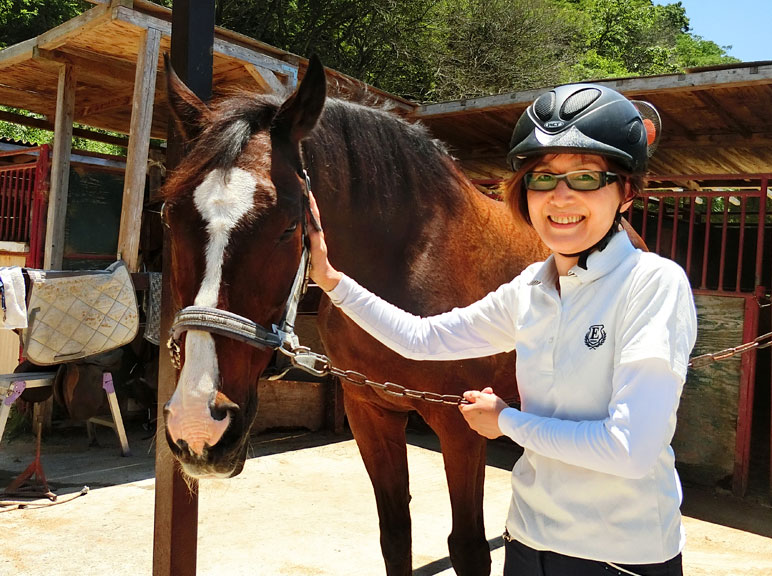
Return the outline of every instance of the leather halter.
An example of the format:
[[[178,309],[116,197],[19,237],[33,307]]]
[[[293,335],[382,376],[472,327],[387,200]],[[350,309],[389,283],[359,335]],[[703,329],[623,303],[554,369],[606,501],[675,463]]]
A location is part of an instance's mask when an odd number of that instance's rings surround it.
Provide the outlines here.
[[[175,316],[167,344],[174,367],[181,370],[181,335],[188,330],[198,330],[220,335],[245,343],[257,348],[275,350],[287,345],[295,349],[299,344],[294,328],[299,303],[307,291],[310,263],[310,243],[308,235],[307,219],[316,230],[321,232],[321,227],[310,209],[310,180],[305,168],[299,175],[305,183],[302,199],[301,237],[302,251],[299,264],[280,324],[273,324],[270,330],[247,318],[226,310],[203,306],[189,306],[182,309]],[[274,378],[282,375],[276,374]]]

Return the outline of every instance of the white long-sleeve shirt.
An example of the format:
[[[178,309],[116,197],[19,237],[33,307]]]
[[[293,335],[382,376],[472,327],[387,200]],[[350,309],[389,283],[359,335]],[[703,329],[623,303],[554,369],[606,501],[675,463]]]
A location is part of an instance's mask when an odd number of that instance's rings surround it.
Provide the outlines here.
[[[428,318],[417,317],[388,304],[346,277],[329,294],[332,300],[369,333],[407,358],[445,360],[484,356],[516,349],[516,371],[522,409],[507,408],[499,416],[500,429],[525,449],[512,471],[513,496],[506,527],[511,535],[531,547],[589,559],[630,564],[663,562],[675,556],[684,546],[680,512],[681,492],[670,443],[675,429],[676,413],[696,332],[696,315],[689,283],[682,269],[670,260],[634,249],[625,234],[617,234],[603,251],[590,255],[586,270],[575,266],[567,276],[558,277],[552,258],[528,267],[522,274],[474,304]]]

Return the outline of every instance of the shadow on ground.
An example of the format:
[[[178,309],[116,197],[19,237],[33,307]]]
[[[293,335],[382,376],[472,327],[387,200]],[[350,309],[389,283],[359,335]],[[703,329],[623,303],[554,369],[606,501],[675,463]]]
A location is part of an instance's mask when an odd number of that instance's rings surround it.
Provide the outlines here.
[[[98,445],[90,445],[84,426],[70,424],[57,427],[42,440],[41,451],[42,467],[51,490],[59,496],[78,493],[85,485],[92,489],[130,483],[153,478],[155,466],[155,438],[139,421],[127,421],[127,430],[132,456],[121,457],[118,443],[111,430],[103,428],[97,431]],[[755,495],[746,499],[737,498],[719,487],[706,487],[684,481],[684,500],[682,508],[684,515],[701,520],[772,538],[772,512],[768,495]],[[339,434],[291,430],[261,433],[252,437],[248,453],[250,458],[255,458],[349,441],[351,437],[350,433]],[[0,490],[9,485],[34,460],[35,444],[32,434],[22,434],[12,440],[4,439],[0,447]],[[518,446],[505,439],[488,442],[488,465],[509,471],[522,452]],[[438,438],[422,422],[411,422],[407,432],[409,444],[439,453]],[[415,571],[418,576],[428,576],[446,569],[450,566],[448,558],[442,558]],[[501,542],[491,541],[491,547],[501,546]]]

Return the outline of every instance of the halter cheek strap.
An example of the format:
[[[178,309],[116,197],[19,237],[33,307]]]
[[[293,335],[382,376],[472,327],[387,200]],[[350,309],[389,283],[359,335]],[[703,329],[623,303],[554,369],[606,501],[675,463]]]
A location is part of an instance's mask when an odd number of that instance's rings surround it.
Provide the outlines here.
[[[298,307],[307,290],[310,264],[310,245],[308,233],[307,222],[311,223],[315,230],[321,231],[321,227],[310,208],[310,179],[305,169],[298,173],[305,185],[302,197],[301,238],[302,251],[299,264],[281,320],[269,330],[249,319],[231,312],[211,307],[189,306],[179,311],[174,319],[168,344],[173,364],[177,369],[181,369],[181,335],[188,330],[200,330],[224,336],[259,348],[280,349],[286,345],[293,349],[299,346],[298,338],[294,331]],[[277,378],[284,375],[276,373],[271,378]]]

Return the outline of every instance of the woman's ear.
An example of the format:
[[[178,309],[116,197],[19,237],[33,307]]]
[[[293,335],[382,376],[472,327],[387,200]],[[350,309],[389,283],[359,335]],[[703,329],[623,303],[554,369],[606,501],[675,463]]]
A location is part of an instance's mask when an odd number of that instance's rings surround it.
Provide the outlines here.
[[[631,184],[628,179],[624,184],[622,192],[623,192],[623,198],[619,211],[621,213],[628,211],[632,203],[634,198],[634,194],[632,190]]]

